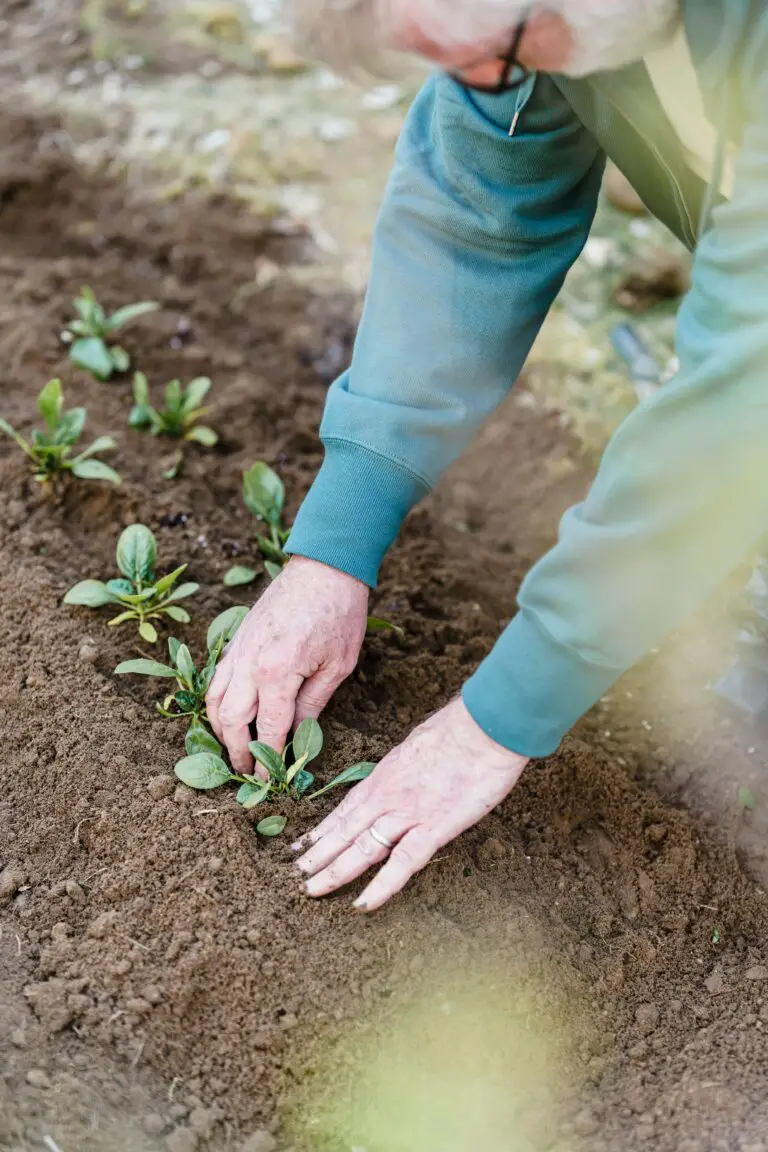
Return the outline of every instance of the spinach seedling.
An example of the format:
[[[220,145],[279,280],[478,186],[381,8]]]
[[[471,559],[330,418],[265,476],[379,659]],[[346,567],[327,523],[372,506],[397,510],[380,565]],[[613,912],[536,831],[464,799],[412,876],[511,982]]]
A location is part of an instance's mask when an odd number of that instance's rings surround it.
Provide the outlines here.
[[[128,621],[137,621],[140,636],[148,643],[156,643],[157,631],[152,621],[166,617],[180,623],[190,623],[189,613],[176,602],[196,593],[200,585],[190,582],[177,585],[178,580],[187,567],[186,563],[158,580],[155,574],[157,550],[155,538],[146,526],[135,524],[126,528],[119,538],[116,551],[116,562],[123,577],[103,583],[97,580],[85,580],[74,586],[64,597],[64,603],[94,608],[108,605],[119,606],[124,610],[108,622],[108,626],[116,626]]]
[[[283,551],[291,530],[283,528],[282,521],[285,498],[284,484],[279,476],[263,461],[258,461],[243,477],[243,495],[246,506],[260,522],[266,526],[269,535],[261,534],[257,535],[257,544],[265,559],[265,567],[271,578],[275,578],[287,562],[289,556]],[[243,566],[234,566],[225,574],[224,582],[228,587],[252,583],[258,576],[256,570]]]
[[[267,780],[255,775],[233,773],[223,758],[221,747],[209,731],[195,726],[188,731],[186,741],[187,756],[176,764],[175,773],[182,782],[197,790],[210,790],[229,783],[238,783],[237,802],[246,810],[251,810],[271,797],[282,796],[297,800],[306,794],[315,779],[307,767],[319,755],[323,745],[323,733],[317,721],[308,717],[298,727],[292,741],[281,754],[262,742],[252,741],[249,746],[252,755],[267,771]],[[376,766],[371,763],[360,763],[347,768],[326,786],[312,795],[319,796],[333,787],[365,779]],[[277,815],[268,817],[256,826],[256,831],[265,836],[276,836],[284,829],[288,818]]]
[[[108,316],[90,288],[84,287],[80,295],[73,302],[78,318],[70,322],[60,336],[62,341],[69,346],[69,358],[77,365],[99,380],[107,380],[116,372],[126,372],[130,365],[130,358],[127,352],[113,341],[118,332],[129,323],[141,316],[157,310],[160,306],[154,302],[143,302],[125,306]]]
[[[223,613],[213,621],[208,631],[207,643],[208,655],[205,663],[199,671],[192,658],[189,648],[173,637],[168,640],[170,665],[147,659],[136,659],[123,662],[114,670],[117,675],[132,674],[176,680],[177,689],[157,704],[157,711],[167,719],[187,719],[190,724],[190,729],[204,734],[197,737],[202,751],[206,737],[210,742],[204,747],[221,751],[218,743],[205,726],[207,722],[205,698],[217,664],[225,646],[234,635],[248,611],[245,606],[236,606]]]
[[[218,442],[218,435],[212,428],[196,422],[209,411],[201,405],[212,385],[211,379],[204,377],[195,378],[185,389],[177,378],[169,382],[165,390],[165,406],[159,411],[150,404],[148,382],[145,373],[137,372],[134,376],[133,387],[134,405],[129,416],[129,426],[139,429],[149,429],[154,436],[163,436],[198,443],[207,448],[213,448]],[[174,474],[178,471],[182,459],[178,459]],[[167,478],[174,477],[166,473]]]
[[[257,535],[257,544],[265,559],[265,569],[272,580],[279,575],[289,558],[284,549],[291,531],[283,525],[283,514],[285,499],[284,481],[264,462],[259,460],[243,477],[243,492],[245,505],[268,529],[269,535]],[[223,583],[230,587],[252,584],[260,574],[252,568],[244,565],[235,565],[224,574]],[[405,634],[403,629],[382,618],[369,616],[367,630],[369,634],[379,632],[393,632],[402,638]]]
[[[48,382],[38,396],[37,406],[45,421],[45,431],[34,430],[29,443],[5,420],[0,419],[0,430],[13,439],[32,462],[35,480],[48,486],[54,474],[69,473],[81,479],[104,480],[119,486],[122,480],[115,470],[94,456],[117,446],[110,436],[101,436],[80,454],[72,457],[72,450],[80,438],[86,422],[86,409],[79,407],[64,411],[61,380],[55,379]]]
[[[210,626],[207,637],[208,656],[203,668],[197,670],[188,647],[174,638],[168,639],[170,664],[144,659],[126,660],[115,669],[115,675],[132,674],[176,680],[176,689],[157,704],[157,711],[167,719],[186,719],[189,723],[185,738],[185,755],[175,766],[176,777],[195,790],[211,790],[230,783],[239,784],[236,800],[246,811],[275,796],[299,799],[307,793],[315,779],[307,767],[319,755],[323,745],[322,730],[316,720],[309,718],[302,722],[282,755],[262,742],[254,741],[248,746],[254,757],[268,771],[266,781],[253,774],[234,773],[224,759],[224,749],[210,730],[205,705],[205,697],[224,648],[234,636],[249,610],[243,606],[235,606],[222,613]],[[332,788],[365,779],[376,767],[371,762],[351,765],[309,798],[320,796]],[[287,823],[286,816],[272,814],[256,825],[257,833],[269,837],[279,835]]]

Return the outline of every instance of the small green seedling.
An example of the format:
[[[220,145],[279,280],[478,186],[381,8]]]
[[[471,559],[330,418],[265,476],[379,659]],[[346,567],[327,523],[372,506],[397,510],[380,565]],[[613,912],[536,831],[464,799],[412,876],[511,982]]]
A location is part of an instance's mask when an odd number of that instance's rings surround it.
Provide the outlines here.
[[[142,302],[120,308],[108,316],[90,288],[84,287],[80,295],[73,302],[78,318],[69,323],[61,335],[62,341],[69,346],[69,357],[77,365],[99,380],[107,380],[116,372],[126,372],[130,366],[130,358],[127,352],[113,341],[118,332],[129,323],[143,315],[157,310],[160,306],[154,302]]]
[[[278,575],[289,559],[284,548],[291,530],[283,528],[282,521],[285,498],[284,484],[279,476],[263,461],[258,461],[243,477],[243,494],[245,504],[255,517],[267,527],[268,535],[261,534],[257,535],[257,544],[265,559],[265,567],[272,580]],[[252,583],[259,574],[253,569],[243,566],[235,566],[225,574],[224,583],[228,586],[237,586]]]
[[[287,797],[296,800],[307,794],[315,779],[306,766],[319,756],[323,743],[322,731],[316,720],[309,718],[302,722],[282,755],[262,742],[252,741],[249,746],[252,755],[269,773],[266,781],[254,774],[234,773],[224,760],[224,749],[209,728],[205,698],[224,648],[234,636],[248,612],[246,606],[235,606],[222,613],[210,626],[207,637],[208,656],[205,665],[198,671],[187,646],[173,638],[169,639],[170,665],[144,659],[124,661],[115,670],[116,675],[133,674],[175,680],[178,688],[157,705],[158,712],[167,719],[185,719],[190,723],[185,738],[186,755],[175,766],[175,774],[186,785],[197,790],[211,790],[232,782],[238,784],[237,801],[247,811],[273,796]],[[349,766],[329,783],[307,798],[312,799],[335,787],[365,779],[376,767],[371,762]],[[272,814],[257,824],[257,832],[268,837],[280,835],[287,822],[287,817]]]
[[[218,661],[225,646],[234,635],[248,611],[245,606],[237,606],[227,610],[214,620],[208,631],[207,642],[208,654],[205,664],[198,672],[188,647],[174,638],[169,638],[168,645],[171,664],[167,665],[149,659],[136,659],[123,662],[114,670],[117,675],[132,674],[176,680],[177,689],[157,705],[158,712],[167,719],[187,719],[190,724],[190,731],[198,729],[220,750],[218,743],[205,727],[207,720],[205,698]],[[198,740],[205,741],[201,735]]]
[[[269,536],[257,535],[257,544],[265,559],[265,569],[272,580],[279,575],[289,558],[284,548],[290,534],[290,528],[285,528],[282,521],[285,499],[285,489],[281,479],[264,461],[259,461],[243,476],[243,491],[245,504],[256,517],[268,527]],[[223,583],[230,587],[252,584],[258,577],[259,573],[251,567],[236,564],[225,573]],[[384,632],[393,632],[402,638],[405,634],[403,629],[382,618],[371,616],[368,620],[367,633]]]
[[[149,403],[149,386],[145,373],[137,372],[134,376],[133,388],[134,404],[129,416],[129,426],[139,429],[149,429],[154,436],[163,436],[198,443],[207,448],[213,448],[218,442],[217,434],[212,428],[196,422],[209,411],[201,405],[212,385],[211,379],[204,377],[195,378],[185,389],[177,378],[166,385],[164,408],[157,410]],[[171,479],[178,471],[182,459],[179,453],[175,467],[165,474]]]
[[[65,596],[63,603],[95,608],[107,605],[118,605],[124,610],[108,622],[108,626],[116,626],[128,621],[137,621],[140,636],[148,643],[156,643],[157,631],[152,621],[167,617],[178,623],[190,623],[189,613],[176,603],[197,592],[200,585],[189,582],[177,586],[177,581],[188,565],[182,565],[164,577],[157,579],[155,573],[157,550],[155,538],[146,526],[135,524],[126,528],[119,538],[116,551],[117,565],[123,577],[103,583],[97,580],[85,580],[74,586]]]
[[[33,463],[35,480],[48,486],[54,474],[69,473],[81,479],[104,480],[119,486],[122,480],[115,470],[94,456],[117,446],[110,436],[101,436],[77,456],[71,457],[72,449],[80,438],[86,421],[86,409],[79,407],[64,411],[61,380],[55,379],[48,382],[39,394],[37,403],[46,425],[45,431],[34,430],[29,443],[6,420],[0,419],[0,430],[13,439]]]
[[[176,764],[175,773],[182,782],[197,790],[210,790],[229,783],[238,783],[237,802],[246,810],[251,810],[273,796],[285,796],[297,800],[306,794],[314,781],[314,776],[306,767],[319,755],[323,745],[322,729],[316,720],[307,717],[298,727],[292,741],[281,754],[262,742],[254,741],[248,745],[252,755],[267,771],[267,780],[255,775],[233,773],[224,760],[221,747],[209,731],[195,727],[189,729],[186,740],[187,756]],[[371,763],[360,763],[347,768],[324,787],[311,795],[310,800],[337,786],[354,783],[368,777],[376,766]],[[282,832],[287,822],[285,816],[270,816],[256,825],[257,832],[265,836],[276,836]]]

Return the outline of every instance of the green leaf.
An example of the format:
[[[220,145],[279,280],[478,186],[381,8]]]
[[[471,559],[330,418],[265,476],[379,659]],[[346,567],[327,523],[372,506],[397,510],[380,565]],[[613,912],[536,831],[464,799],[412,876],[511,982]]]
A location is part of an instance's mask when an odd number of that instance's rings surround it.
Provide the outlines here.
[[[177,639],[171,636],[168,640],[168,648],[170,658],[175,667],[178,652],[182,643]]]
[[[186,624],[190,623],[191,618],[188,612],[184,609],[175,605],[170,605],[163,608],[162,612],[176,622]]]
[[[179,379],[173,379],[166,385],[165,402],[170,414],[174,415],[179,414],[182,406],[182,386]]]
[[[110,436],[105,435],[99,437],[81,453],[75,459],[73,463],[81,462],[89,458],[102,452],[112,450],[117,447],[115,440]]]
[[[301,722],[297,729],[292,742],[293,753],[297,761],[302,760],[307,763],[315,759],[321,752],[323,745],[323,735],[320,725],[316,719],[309,717]]]
[[[134,585],[128,580],[122,579],[113,579],[107,582],[106,586],[113,596],[120,598],[133,595],[134,591]]]
[[[256,571],[246,566],[236,566],[230,568],[224,576],[223,581],[224,585],[231,587],[239,586],[249,584],[257,579],[257,575]]]
[[[175,670],[161,663],[147,659],[134,659],[120,663],[113,672],[118,675],[129,674],[143,675],[153,677],[174,679],[176,675]]]
[[[151,407],[142,405],[135,405],[130,411],[128,419],[129,428],[144,429],[152,425],[154,411]]]
[[[193,582],[188,582],[181,585],[172,592],[167,598],[168,601],[175,602],[193,595],[199,590],[200,584]]]
[[[181,449],[174,456],[172,464],[162,472],[163,478],[169,480],[173,480],[177,478],[184,463],[184,455]]]
[[[276,815],[265,818],[256,825],[257,834],[267,837],[275,837],[281,834],[287,823],[287,817]]]
[[[231,774],[226,764],[219,756],[209,752],[201,752],[194,755],[185,757],[175,765],[175,775],[188,786],[197,790],[205,790],[217,788],[226,783],[231,778]]]
[[[139,624],[139,634],[147,643],[156,643],[158,636],[156,629],[150,622],[145,620]]]
[[[216,755],[220,755],[222,749],[220,743],[213,734],[200,724],[192,724],[186,734],[185,739],[185,746],[188,756],[193,756],[202,752],[206,752]]]
[[[400,638],[404,638],[405,632],[403,628],[390,622],[385,619],[373,616],[369,616],[367,622],[367,632],[371,634],[379,632],[393,632]]]
[[[258,518],[272,524],[279,524],[285,498],[285,490],[282,480],[265,462],[259,461],[243,476],[244,501],[249,510]]]
[[[157,580],[154,586],[155,593],[158,597],[163,596],[173,587],[179,577],[186,569],[188,565],[183,564],[172,572]]]
[[[275,579],[280,575],[283,570],[283,566],[272,561],[266,559],[264,566],[267,573],[273,581]]]
[[[206,377],[199,377],[192,380],[184,391],[182,401],[182,406],[183,410],[187,415],[200,406],[210,390],[212,386],[212,381]]]
[[[133,606],[137,606],[145,604],[155,596],[155,589],[151,586],[138,593],[134,592],[130,594],[123,594],[120,598],[123,603]]]
[[[110,332],[115,332],[136,319],[146,314],[157,311],[160,307],[159,303],[147,301],[125,306],[118,309],[112,313],[107,322],[107,325]]]
[[[138,619],[137,613],[133,610],[127,610],[107,622],[107,627],[115,627],[132,620]]]
[[[70,605],[84,606],[93,608],[115,603],[115,597],[107,585],[100,581],[94,580],[85,580],[77,584],[66,593],[63,603]]]
[[[62,415],[54,432],[53,441],[54,445],[74,445],[80,437],[86,422],[86,410],[82,407],[77,407],[67,411]]]
[[[200,695],[205,695],[207,692],[215,673],[215,665],[211,664],[207,664],[197,675],[195,683],[195,690]]]
[[[130,366],[130,357],[126,350],[116,344],[108,350],[111,358],[114,369],[119,372],[124,372],[128,370]]]
[[[69,357],[76,365],[92,374],[96,379],[107,380],[112,375],[114,368],[112,356],[103,339],[99,337],[86,337],[75,341],[69,348]]]
[[[363,762],[348,767],[326,785],[309,796],[308,799],[312,800],[333,788],[342,785],[355,783],[364,780],[374,771],[376,764],[368,762]]]
[[[194,685],[196,670],[189,647],[185,644],[181,644],[178,649],[175,664],[183,680],[190,686]]]
[[[260,535],[257,539],[257,545],[264,556],[272,560],[282,568],[287,562],[288,558],[282,548],[277,546],[269,538]]]
[[[185,435],[185,439],[188,441],[196,442],[207,448],[213,448],[218,442],[218,434],[211,428],[204,425],[199,425],[189,430]]]
[[[293,787],[300,796],[305,794],[312,785],[314,781],[314,774],[302,768],[296,775],[293,781]]]
[[[147,583],[153,579],[157,553],[155,537],[145,525],[133,524],[124,530],[119,539],[116,552],[117,565],[121,573],[136,583]]]
[[[87,460],[74,460],[72,467],[72,473],[80,479],[97,480],[103,480],[111,483],[115,486],[120,486],[122,481],[118,472],[103,461],[85,459]]]
[[[271,785],[269,780],[256,783],[249,781],[241,785],[236,796],[237,802],[246,810],[250,810],[265,800],[269,793]]]
[[[33,459],[36,459],[35,455],[27,441],[9,424],[4,419],[0,418],[0,431],[11,437],[24,452]]]
[[[196,694],[193,691],[181,690],[175,693],[174,699],[182,712],[188,713],[196,711],[198,702]]]
[[[63,391],[60,379],[51,379],[44,387],[38,397],[38,407],[52,436],[55,432],[61,416],[63,405]]]
[[[142,372],[135,372],[133,378],[132,391],[134,400],[136,405],[144,407],[149,405],[149,388],[147,376]]]
[[[103,319],[103,311],[97,302],[91,289],[84,288],[80,296],[73,301],[73,305],[84,326],[90,326],[99,319]]]
[[[285,767],[282,756],[275,750],[268,745],[259,741],[251,741],[248,746],[251,753],[257,761],[266,767],[271,777],[278,780],[284,779],[285,775]]]
[[[216,617],[209,627],[207,635],[207,647],[210,652],[222,637],[225,645],[233,638],[249,611],[246,606],[233,606]]]
[[[738,795],[739,803],[743,809],[751,811],[755,810],[756,806],[756,799],[754,794],[751,789],[744,785],[740,785]]]

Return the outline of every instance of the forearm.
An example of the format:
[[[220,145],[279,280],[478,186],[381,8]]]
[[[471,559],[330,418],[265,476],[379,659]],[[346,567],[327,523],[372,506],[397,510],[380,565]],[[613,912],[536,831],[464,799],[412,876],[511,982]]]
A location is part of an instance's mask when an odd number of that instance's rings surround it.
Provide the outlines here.
[[[374,585],[382,558],[405,516],[467,444],[485,417],[500,403],[517,377],[549,307],[586,238],[594,212],[603,158],[546,77],[538,79],[512,140],[507,133],[517,97],[510,96],[493,105],[499,122],[491,122],[456,85],[446,79],[430,81],[410,114],[375,235],[372,276],[351,367],[331,389],[321,431],[327,454],[321,472],[298,516],[288,549],[333,564]]]
[[[765,367],[768,354],[768,213],[764,196],[768,181],[768,133],[763,127],[765,99],[755,100],[755,121],[745,136],[732,202],[716,209],[714,229],[702,238],[694,261],[692,290],[684,302],[678,322],[679,374],[651,400],[639,406],[613,437],[587,499],[564,516],[558,544],[529,574],[519,594],[520,612],[463,692],[466,704],[483,729],[509,748],[534,757],[551,753],[569,727],[627,669],[706,600],[768,528],[768,405],[765,398]]]

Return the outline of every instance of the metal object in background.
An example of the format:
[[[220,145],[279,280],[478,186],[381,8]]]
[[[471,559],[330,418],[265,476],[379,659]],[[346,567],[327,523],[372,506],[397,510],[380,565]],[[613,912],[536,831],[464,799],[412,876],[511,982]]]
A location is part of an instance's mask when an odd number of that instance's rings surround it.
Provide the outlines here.
[[[627,365],[634,389],[639,401],[643,401],[656,392],[662,382],[664,372],[645,344],[634,326],[627,322],[614,325],[609,334],[612,343],[617,353]]]
[[[743,591],[735,600],[734,615],[736,624],[735,657],[729,669],[714,686],[714,692],[757,724],[768,726],[768,550],[763,550],[757,560],[751,577]],[[615,350],[627,365],[636,394],[641,402],[653,394],[664,381],[664,372],[645,344],[634,326],[628,323],[619,323],[612,328],[609,335]]]

